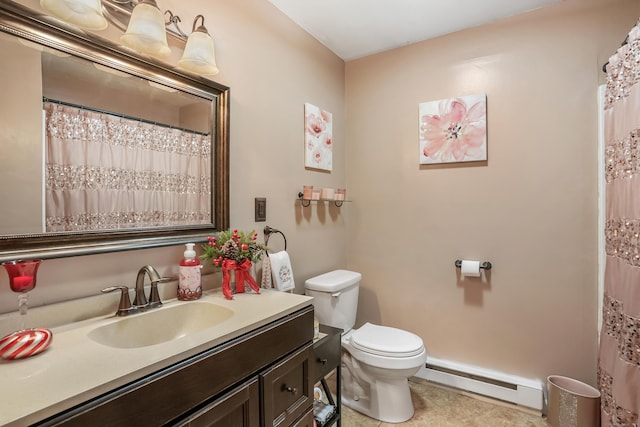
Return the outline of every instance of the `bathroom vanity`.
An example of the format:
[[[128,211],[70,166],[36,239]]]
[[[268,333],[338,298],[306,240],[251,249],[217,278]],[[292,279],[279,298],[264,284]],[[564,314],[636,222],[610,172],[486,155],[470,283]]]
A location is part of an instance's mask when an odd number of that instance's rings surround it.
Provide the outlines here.
[[[137,347],[117,341],[101,343],[89,336],[99,327],[108,328],[127,319],[110,316],[54,329],[53,345],[42,354],[29,359],[0,363],[4,391],[0,400],[0,425],[77,426],[99,425],[148,426],[168,425],[185,426],[313,426],[313,384],[311,374],[311,362],[313,358],[313,308],[310,297],[263,290],[259,296],[252,293],[235,295],[233,300],[225,300],[219,291],[206,295],[197,302],[172,301],[156,311],[169,310],[191,304],[213,304],[233,311],[233,315],[210,327],[167,342]],[[136,315],[142,319],[153,312]]]

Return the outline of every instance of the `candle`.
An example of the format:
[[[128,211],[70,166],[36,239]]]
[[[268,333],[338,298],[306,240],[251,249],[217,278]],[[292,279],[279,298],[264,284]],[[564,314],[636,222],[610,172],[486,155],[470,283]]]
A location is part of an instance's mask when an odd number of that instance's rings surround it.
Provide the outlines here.
[[[303,185],[303,199],[307,200],[311,200],[312,198],[313,190],[313,186],[309,186],[305,185],[304,187]]]
[[[11,287],[12,291],[17,292],[26,292],[32,290],[35,286],[35,281],[33,276],[17,276],[12,278],[11,283]]]
[[[333,200],[334,198],[334,194],[335,192],[333,188],[322,188],[321,190],[321,194],[320,198],[324,200]]]

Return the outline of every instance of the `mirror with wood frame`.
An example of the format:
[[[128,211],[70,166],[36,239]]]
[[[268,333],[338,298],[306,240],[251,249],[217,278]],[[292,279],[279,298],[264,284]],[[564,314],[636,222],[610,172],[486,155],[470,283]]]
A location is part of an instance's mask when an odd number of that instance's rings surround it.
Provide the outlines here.
[[[0,261],[29,258],[51,258],[172,245],[205,240],[208,234],[228,228],[229,88],[202,77],[179,71],[154,59],[137,57],[106,40],[50,21],[13,2],[3,2],[0,6],[0,49],[3,53],[3,66],[0,71],[0,201]]]

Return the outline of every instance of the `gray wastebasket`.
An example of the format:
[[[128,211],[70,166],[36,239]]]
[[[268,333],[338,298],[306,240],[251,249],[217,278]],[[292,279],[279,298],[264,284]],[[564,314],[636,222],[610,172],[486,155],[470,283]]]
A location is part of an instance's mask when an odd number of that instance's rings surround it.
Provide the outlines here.
[[[552,375],[547,378],[548,388],[548,410],[547,421],[551,427],[596,427],[600,426],[600,391],[591,386],[574,379],[562,376]]]

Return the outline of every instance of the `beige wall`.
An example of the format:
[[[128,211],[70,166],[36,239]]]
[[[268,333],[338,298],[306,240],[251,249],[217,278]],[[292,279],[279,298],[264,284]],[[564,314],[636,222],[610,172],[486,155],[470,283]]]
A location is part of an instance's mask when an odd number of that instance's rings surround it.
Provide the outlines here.
[[[595,383],[597,351],[597,88],[605,76],[600,67],[622,41],[640,13],[637,1],[619,1],[573,13],[565,5],[453,34],[347,63],[347,185],[356,202],[349,212],[348,267],[363,273],[358,322],[373,321],[410,330],[421,336],[431,356],[530,378],[544,379],[548,374],[562,374]],[[418,163],[418,103],[476,93],[487,93],[488,162],[420,167]],[[492,262],[494,267],[484,280],[460,280],[454,265],[455,259],[472,259]]]
[[[604,80],[600,67],[640,14],[637,1],[588,0],[605,6],[575,14],[565,12],[564,4],[587,3],[580,0],[568,0],[544,14],[535,13],[428,41],[345,64],[264,0],[202,0],[187,2],[163,0],[162,6],[172,8],[187,22],[201,12],[215,40],[220,74],[214,79],[231,87],[231,227],[260,230],[267,224],[286,232],[299,293],[306,277],[344,266],[364,273],[358,322],[371,321],[412,330],[421,336],[432,356],[539,379],[551,373],[564,374],[594,383],[596,358],[597,273],[596,86]],[[418,166],[417,103],[471,93],[488,94],[489,161],[482,165]],[[174,274],[184,248],[174,247],[46,261],[41,266],[38,287],[30,297],[34,305],[98,293],[101,287],[123,283],[133,285],[136,269],[149,262],[165,274]],[[331,174],[304,170],[303,136],[303,103],[309,102],[334,113],[334,169]],[[295,198],[303,184],[348,188],[350,203],[339,209],[323,205],[301,210]],[[458,257],[493,261],[490,283],[458,282],[453,263]],[[6,275],[0,275],[0,313],[14,309],[15,296],[9,293]],[[267,223],[253,222],[253,197],[267,197]],[[269,243],[281,249],[277,235]]]
[[[298,292],[302,294],[304,279],[328,269],[345,266],[346,257],[342,242],[346,227],[342,210],[316,206],[302,211],[296,201],[304,183],[319,186],[341,187],[345,185],[345,132],[344,63],[265,0],[203,0],[187,2],[163,0],[161,6],[172,10],[181,16],[186,30],[196,14],[201,13],[206,16],[206,25],[215,38],[217,62],[221,71],[214,80],[231,87],[231,197],[231,226],[247,230],[255,229],[260,232],[266,224],[282,230],[286,235]],[[137,269],[148,263],[155,265],[163,275],[177,275],[177,266],[185,247],[169,247],[156,249],[45,261],[40,268],[37,288],[30,294],[30,304],[39,305],[85,295],[95,295],[104,287],[119,284],[133,286]],[[334,113],[334,169],[332,173],[308,171],[304,169],[303,109],[307,101]],[[0,313],[16,310],[15,295],[10,294],[6,273],[0,273]],[[254,222],[254,197],[267,197],[267,222]],[[269,241],[275,250],[282,249],[282,240],[276,235]],[[24,1],[35,8],[39,8],[38,1]]]

